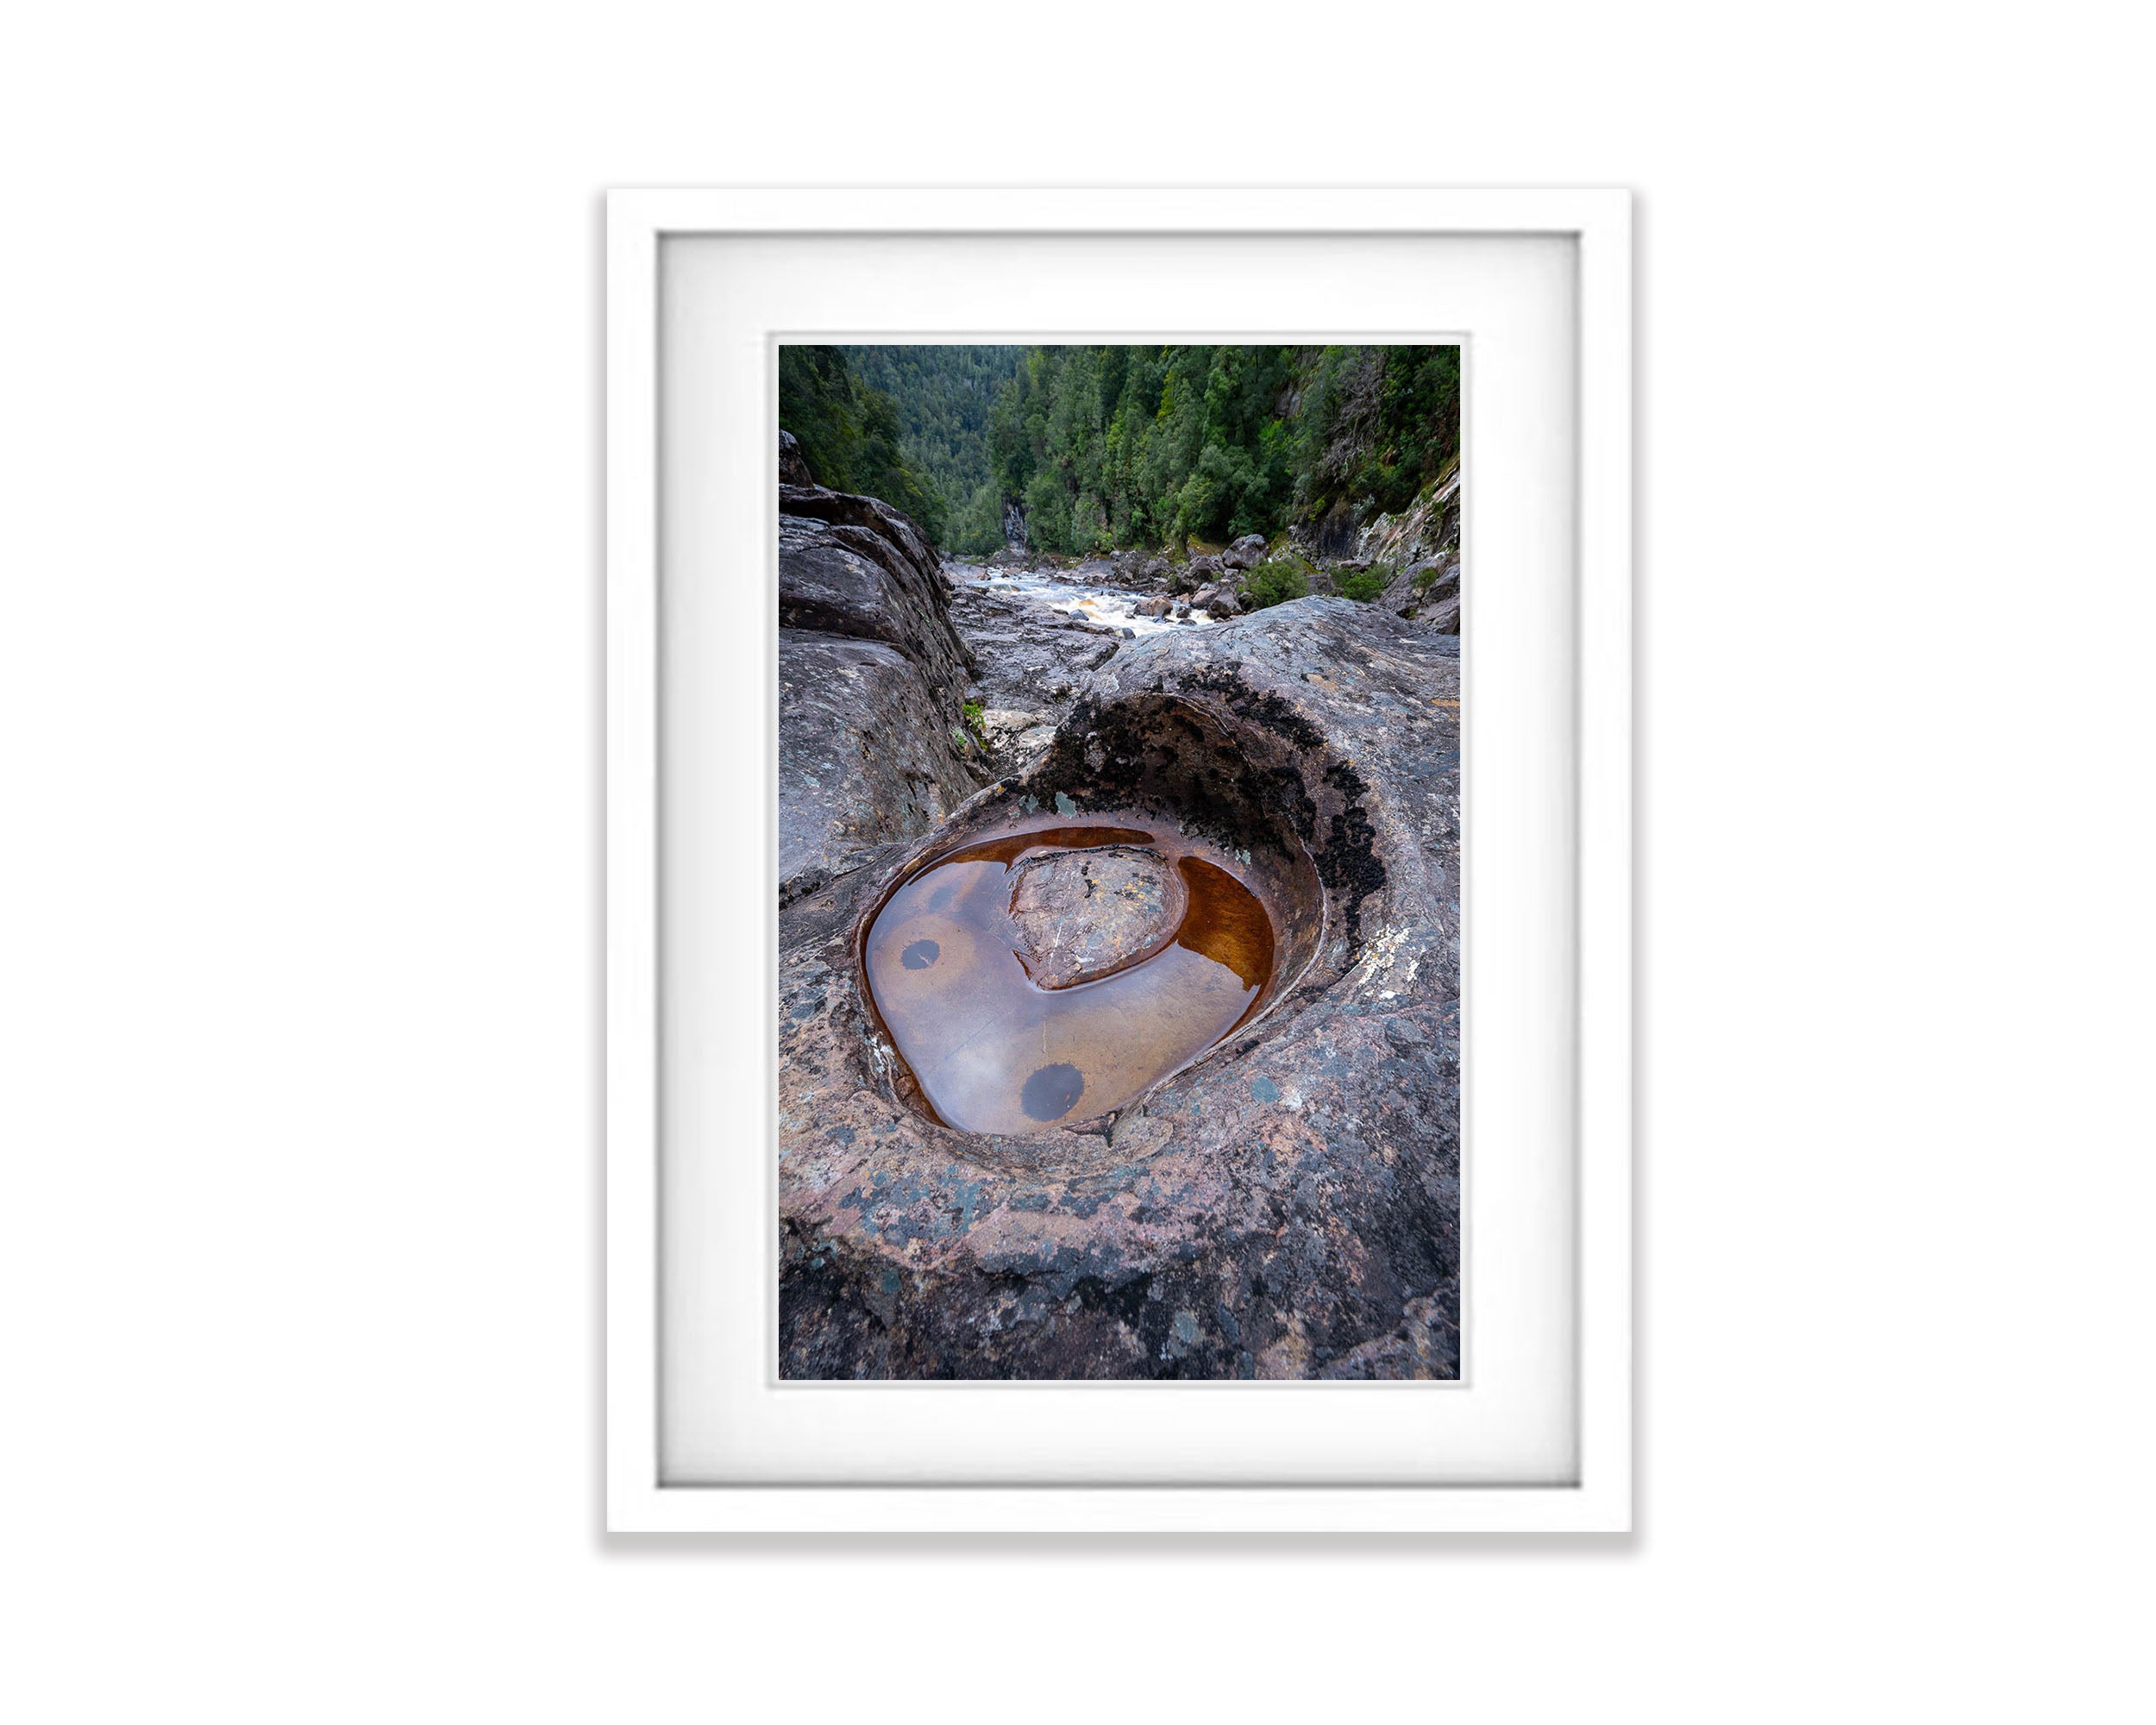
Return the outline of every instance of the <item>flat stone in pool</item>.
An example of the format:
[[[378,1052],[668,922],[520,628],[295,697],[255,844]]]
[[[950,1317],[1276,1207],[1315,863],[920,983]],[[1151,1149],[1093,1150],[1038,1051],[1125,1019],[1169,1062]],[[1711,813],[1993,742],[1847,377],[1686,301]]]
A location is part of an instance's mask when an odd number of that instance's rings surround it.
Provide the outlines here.
[[[1018,933],[1018,950],[1033,981],[1046,988],[1062,988],[1112,973],[1155,952],[1170,938],[1182,919],[1187,895],[1175,868],[1156,850],[1112,845],[1095,850],[1052,851],[1026,858],[1012,869],[1010,913]]]
[[[1044,814],[1035,823],[955,850],[899,883],[870,919],[862,950],[870,1000],[918,1089],[918,1101],[938,1123],[975,1132],[1029,1136],[1098,1118],[1122,1107],[1219,1040],[1249,1016],[1274,971],[1275,932],[1265,906],[1227,867],[1235,861],[1163,823],[1076,825]]]

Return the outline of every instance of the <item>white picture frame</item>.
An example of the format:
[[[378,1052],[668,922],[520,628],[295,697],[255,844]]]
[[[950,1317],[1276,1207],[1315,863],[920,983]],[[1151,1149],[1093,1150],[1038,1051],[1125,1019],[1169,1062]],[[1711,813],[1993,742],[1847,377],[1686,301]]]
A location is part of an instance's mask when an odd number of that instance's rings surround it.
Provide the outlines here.
[[[617,191],[607,207],[606,1524],[610,1532],[1624,1532],[1632,1525],[1631,231],[1629,195],[1614,191]],[[851,1481],[827,1465],[814,1480],[669,1478],[662,1467],[662,1229],[661,825],[661,252],[674,239],[908,235],[1022,246],[1051,235],[1087,244],[1127,235],[1264,237],[1307,248],[1433,238],[1562,242],[1572,271],[1571,617],[1548,649],[1572,658],[1573,1024],[1569,1085],[1570,1352],[1568,1465],[1514,1480],[1486,1465],[1458,1483],[1354,1482],[1320,1475],[1211,1482],[1123,1474],[1106,1458],[1096,1477],[1042,1481]],[[772,1158],[749,1122],[720,1151],[761,1170]],[[776,1220],[736,1201],[727,1227],[773,1232]],[[880,1386],[816,1386],[826,1419],[839,1396],[876,1396]],[[1145,1396],[1205,1397],[1213,1386],[1146,1386]],[[768,491],[769,461],[744,445],[736,454]],[[1472,1385],[1397,1387],[1400,1395],[1475,1395]],[[743,756],[743,786],[768,789],[761,762]],[[761,1308],[728,1312],[714,1320],[754,1329]],[[920,1394],[994,1396],[999,1387],[934,1387]],[[1016,306],[998,329],[1041,328]],[[1236,1386],[1291,1396],[1315,1386]],[[1481,1156],[1470,1110],[1468,1154]],[[1476,1227],[1471,1174],[1466,1227]]]

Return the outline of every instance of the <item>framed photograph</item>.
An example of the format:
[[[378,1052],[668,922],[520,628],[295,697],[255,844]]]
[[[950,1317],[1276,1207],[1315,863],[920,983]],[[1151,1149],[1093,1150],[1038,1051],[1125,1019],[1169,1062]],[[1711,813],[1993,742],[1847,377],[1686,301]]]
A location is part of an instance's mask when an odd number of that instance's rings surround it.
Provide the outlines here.
[[[608,207],[607,1518],[611,1531],[1624,1531],[1631,1527],[1630,222],[1620,191],[740,191],[616,192]]]

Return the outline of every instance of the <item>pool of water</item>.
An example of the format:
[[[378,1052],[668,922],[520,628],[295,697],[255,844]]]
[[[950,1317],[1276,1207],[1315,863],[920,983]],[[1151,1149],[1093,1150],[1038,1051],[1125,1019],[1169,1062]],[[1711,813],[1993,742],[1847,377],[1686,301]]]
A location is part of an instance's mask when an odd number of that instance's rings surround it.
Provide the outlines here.
[[[863,968],[874,1009],[918,1086],[924,1109],[945,1126],[984,1133],[1025,1136],[1096,1118],[1124,1106],[1223,1038],[1250,1015],[1274,975],[1277,941],[1267,906],[1237,873],[1238,859],[1189,837],[1159,815],[1131,811],[1077,823],[1054,816],[950,850],[904,879],[871,918],[862,941]]]

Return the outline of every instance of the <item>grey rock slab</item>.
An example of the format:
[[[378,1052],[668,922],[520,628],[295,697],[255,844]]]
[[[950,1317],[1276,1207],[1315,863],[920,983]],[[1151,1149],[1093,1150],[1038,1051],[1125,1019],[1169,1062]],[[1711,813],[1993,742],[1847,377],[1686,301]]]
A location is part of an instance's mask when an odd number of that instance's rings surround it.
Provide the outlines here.
[[[950,618],[950,589],[936,555],[907,517],[876,499],[809,485],[797,442],[780,434],[779,596],[780,630],[780,899],[785,903],[845,872],[877,847],[919,835],[990,776],[985,756],[962,728],[962,703],[973,671],[968,653]]]
[[[779,894],[782,906],[855,869],[879,848],[923,835],[977,789],[984,775],[969,743],[954,731],[914,661],[887,643],[783,628],[780,630]]]
[[[955,709],[969,674],[968,656],[950,618],[950,593],[937,560],[905,517],[875,499],[810,487],[780,487],[780,619],[782,626],[888,643],[918,664],[935,698]]]

